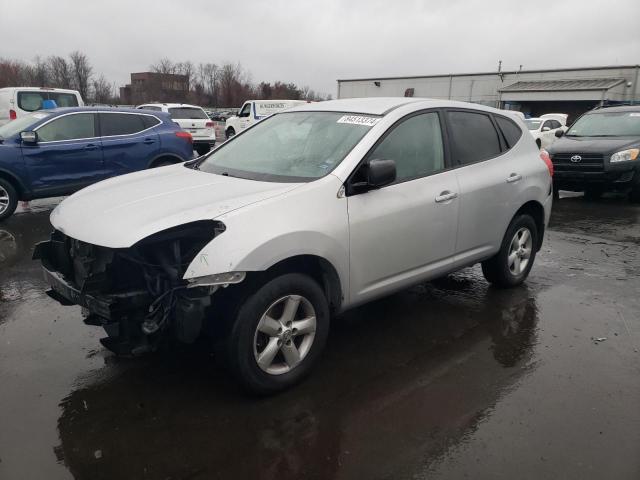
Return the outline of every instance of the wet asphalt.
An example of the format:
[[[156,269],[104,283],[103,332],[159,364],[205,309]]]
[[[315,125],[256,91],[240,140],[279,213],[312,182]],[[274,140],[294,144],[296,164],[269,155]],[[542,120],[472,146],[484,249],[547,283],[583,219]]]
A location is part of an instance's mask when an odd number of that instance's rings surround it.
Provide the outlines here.
[[[30,259],[34,243],[48,237],[51,203],[44,202],[0,224],[0,479],[356,479],[543,479],[639,479],[640,471],[640,208],[619,197],[589,202],[578,196],[557,201],[545,242],[526,285],[509,291],[489,288],[477,266],[370,304],[334,319],[326,353],[311,377],[296,388],[272,398],[255,399],[241,393],[206,345],[158,353],[136,359],[118,359],[100,346],[101,329],[83,325],[79,307],[61,307],[45,295],[38,264]]]

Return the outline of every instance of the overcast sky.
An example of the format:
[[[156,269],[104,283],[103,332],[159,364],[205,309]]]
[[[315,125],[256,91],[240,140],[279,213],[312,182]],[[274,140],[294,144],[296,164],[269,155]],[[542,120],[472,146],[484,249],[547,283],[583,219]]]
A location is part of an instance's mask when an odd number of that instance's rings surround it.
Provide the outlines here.
[[[234,1],[200,0],[179,1],[161,0],[100,1],[80,0],[0,0],[0,57],[31,60],[37,55],[65,55],[78,48],[89,56],[95,70],[120,85],[128,82],[130,72],[148,70],[150,64],[165,56],[175,61],[210,62],[239,62],[251,72],[253,81],[291,81],[335,96],[337,78],[375,77],[486,71],[495,71],[500,58],[504,69],[532,69],[640,63],[640,0],[536,0],[316,0],[238,0]]]

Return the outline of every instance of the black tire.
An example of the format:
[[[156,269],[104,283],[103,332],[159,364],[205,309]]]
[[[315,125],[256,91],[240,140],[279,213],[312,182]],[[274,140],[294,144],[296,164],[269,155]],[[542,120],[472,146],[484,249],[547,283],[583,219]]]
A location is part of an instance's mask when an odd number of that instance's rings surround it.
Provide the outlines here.
[[[235,135],[236,133],[234,129],[235,128],[230,127],[225,131],[225,135],[227,139],[228,139]]]
[[[638,170],[634,173],[635,179],[635,180],[632,185],[632,188],[629,194],[629,198],[632,203],[640,203],[640,170]]]
[[[585,189],[584,194],[585,199],[590,200],[597,200],[601,198],[604,192],[602,188],[600,187],[590,187]]]
[[[519,285],[525,281],[533,265],[535,259],[538,242],[538,232],[536,224],[534,220],[530,215],[524,214],[515,217],[510,224],[504,236],[500,250],[495,256],[482,263],[482,269],[485,279],[497,287],[502,288],[510,288]],[[531,239],[531,246],[528,260],[523,270],[518,273],[514,273],[510,267],[509,256],[512,251],[511,247],[517,233],[523,229],[528,229]],[[518,266],[522,260],[518,259]]]
[[[279,276],[268,281],[239,303],[232,327],[226,341],[226,347],[229,365],[236,379],[245,390],[253,394],[264,395],[271,394],[288,388],[300,381],[308,374],[324,348],[329,330],[330,318],[328,303],[322,289],[312,278],[302,274],[292,273]],[[282,340],[290,346],[292,341],[295,349],[303,358],[295,367],[283,373],[269,373],[259,365],[256,357],[265,351],[268,343],[277,338],[277,352],[270,364],[275,368],[288,368],[280,338],[291,338],[285,333],[293,331],[291,325],[284,330],[280,329],[278,335],[273,337],[260,333],[258,328],[263,315],[280,305],[279,301],[291,295],[303,297],[295,312],[303,313],[302,305],[311,306],[315,314],[315,334],[307,344],[305,356],[301,345],[306,339],[305,334],[288,340]],[[266,336],[260,348],[261,335]],[[285,318],[284,307],[281,318]]]
[[[18,203],[18,195],[14,186],[8,181],[0,177],[0,221],[1,221],[11,216],[14,212]]]
[[[554,201],[558,201],[560,199],[559,194],[559,189],[555,186],[553,186],[553,199]]]
[[[199,145],[195,147],[196,153],[197,151],[198,156],[201,156],[207,154],[211,149],[209,145]]]
[[[541,149],[541,141],[540,139],[536,139],[535,142],[539,149]]]

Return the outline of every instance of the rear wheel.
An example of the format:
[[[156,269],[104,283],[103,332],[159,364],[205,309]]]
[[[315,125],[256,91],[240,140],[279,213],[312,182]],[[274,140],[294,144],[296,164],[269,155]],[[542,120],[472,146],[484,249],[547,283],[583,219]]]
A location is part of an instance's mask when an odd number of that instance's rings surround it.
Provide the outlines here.
[[[210,151],[211,149],[209,145],[199,145],[195,147],[196,153],[197,151],[198,156],[200,156],[204,155]]]
[[[237,380],[247,391],[258,394],[270,394],[290,387],[306,376],[313,366],[325,345],[329,328],[329,312],[327,300],[321,287],[310,277],[300,274],[284,274],[269,281],[260,287],[239,306],[231,331],[227,340],[227,349],[230,366]]]
[[[492,258],[482,263],[482,270],[486,280],[498,287],[505,288],[517,286],[526,279],[534,263],[538,241],[538,233],[535,221],[530,215],[524,214],[514,218],[508,228],[503,239],[500,251]]]
[[[228,139],[235,135],[236,133],[233,127],[229,127],[225,132],[225,135],[227,139]]]
[[[151,168],[155,168],[167,166],[175,164],[177,162],[171,159],[167,158],[162,159],[162,158],[154,162],[154,163]]]
[[[537,146],[538,146],[539,149],[541,149],[541,141],[540,139],[536,139],[536,141],[535,141]]]
[[[17,206],[18,201],[18,197],[17,192],[13,185],[5,179],[0,178],[0,220],[7,218],[13,214]]]

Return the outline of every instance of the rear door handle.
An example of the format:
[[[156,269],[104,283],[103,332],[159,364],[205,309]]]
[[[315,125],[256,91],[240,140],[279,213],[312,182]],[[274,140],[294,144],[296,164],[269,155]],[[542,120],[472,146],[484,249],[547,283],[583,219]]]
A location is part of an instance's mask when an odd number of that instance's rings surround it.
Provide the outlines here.
[[[143,143],[147,144],[151,144],[155,142],[155,139],[151,138],[145,138],[143,142]]]
[[[96,150],[100,147],[98,145],[94,144],[88,144],[84,147],[85,149],[90,151],[92,150]]]
[[[454,192],[446,191],[442,191],[441,194],[435,197],[435,202],[437,203],[441,203],[457,198],[458,194]]]
[[[506,181],[509,183],[513,183],[518,181],[522,179],[522,175],[514,173],[512,173],[507,179]]]

